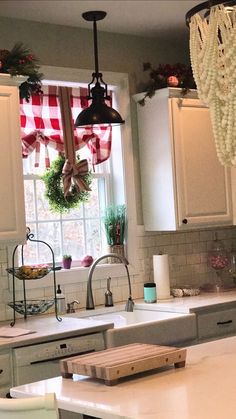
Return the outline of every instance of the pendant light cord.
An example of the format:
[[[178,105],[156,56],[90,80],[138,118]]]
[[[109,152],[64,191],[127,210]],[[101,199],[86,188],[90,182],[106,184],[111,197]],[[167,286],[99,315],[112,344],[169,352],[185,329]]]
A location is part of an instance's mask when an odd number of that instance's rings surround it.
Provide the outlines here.
[[[94,51],[95,69],[95,76],[97,79],[98,81],[99,74],[98,57],[98,50],[97,33],[97,24],[95,18],[93,21],[93,25],[94,43]]]

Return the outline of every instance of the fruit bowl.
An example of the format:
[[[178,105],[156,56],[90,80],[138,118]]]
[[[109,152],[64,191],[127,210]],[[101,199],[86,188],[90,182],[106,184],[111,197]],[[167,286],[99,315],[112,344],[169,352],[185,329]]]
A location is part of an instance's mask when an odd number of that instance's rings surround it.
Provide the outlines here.
[[[7,272],[13,275],[14,273],[14,276],[21,280],[31,280],[40,279],[47,275],[51,270],[52,269],[47,266],[43,265],[44,266],[28,266],[24,265],[18,268],[11,268],[7,269]]]
[[[35,300],[27,301],[26,304],[26,314],[25,311],[25,304],[23,300],[19,301],[15,301],[15,303],[11,302],[8,303],[8,305],[20,314],[25,315],[25,314],[30,315],[40,314],[46,312],[49,308],[53,306],[54,302],[54,298],[50,300]]]

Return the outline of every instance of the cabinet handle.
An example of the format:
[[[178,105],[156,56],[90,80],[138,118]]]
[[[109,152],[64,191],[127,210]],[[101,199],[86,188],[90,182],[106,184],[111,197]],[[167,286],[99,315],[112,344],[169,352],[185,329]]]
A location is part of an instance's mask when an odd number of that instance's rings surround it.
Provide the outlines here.
[[[233,321],[232,320],[228,320],[228,321],[217,322],[217,325],[227,325],[233,323]]]
[[[183,225],[184,224],[187,224],[188,222],[188,220],[186,218],[182,220]]]
[[[0,369],[0,374],[4,373],[3,372],[3,369]]]

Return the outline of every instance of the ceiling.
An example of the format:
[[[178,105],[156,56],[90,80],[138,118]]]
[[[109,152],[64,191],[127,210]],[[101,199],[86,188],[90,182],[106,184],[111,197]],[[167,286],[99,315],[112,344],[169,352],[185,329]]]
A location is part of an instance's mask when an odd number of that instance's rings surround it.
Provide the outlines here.
[[[92,1],[88,0],[42,0],[15,0],[0,0],[0,16],[63,25],[91,29],[91,23],[84,21],[81,15],[83,12],[91,10],[103,10],[107,12],[107,16],[104,21],[98,23],[98,29],[101,31],[153,37],[159,33],[165,31],[181,31],[186,30],[185,21],[185,15],[188,10],[202,2],[198,0],[116,0],[96,0]]]

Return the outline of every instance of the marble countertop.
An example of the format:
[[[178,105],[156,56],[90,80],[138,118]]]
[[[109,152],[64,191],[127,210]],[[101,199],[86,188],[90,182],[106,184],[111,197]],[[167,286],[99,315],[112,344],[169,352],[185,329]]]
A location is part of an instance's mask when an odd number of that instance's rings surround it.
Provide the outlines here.
[[[0,349],[29,345],[35,343],[47,342],[51,340],[59,339],[69,337],[86,335],[92,333],[103,331],[113,327],[113,323],[96,320],[97,321],[62,316],[62,321],[58,321],[54,315],[49,316],[43,316],[29,317],[25,320],[20,319],[16,321],[14,328],[25,329],[32,331],[33,333],[11,338],[6,338],[0,337]],[[0,327],[10,327],[9,322],[1,322]]]
[[[0,349],[28,345],[33,343],[42,342],[68,337],[83,335],[100,331],[104,331],[113,327],[113,322],[109,321],[85,319],[85,316],[88,316],[116,311],[118,307],[124,310],[124,303],[111,308],[97,308],[90,313],[85,310],[79,310],[74,314],[62,316],[63,320],[59,322],[54,315],[30,316],[26,320],[18,318],[14,327],[26,329],[33,331],[34,333],[14,338],[0,338]],[[203,293],[198,296],[190,297],[175,298],[150,304],[144,303],[141,299],[135,301],[135,307],[150,310],[155,310],[165,312],[181,313],[183,314],[196,313],[207,310],[228,309],[226,308],[236,307],[236,291],[228,291],[219,293]],[[0,327],[9,326],[10,322],[0,322]]]
[[[11,389],[11,395],[17,398],[40,395],[50,391],[56,393],[59,408],[74,412],[86,414],[104,419],[220,419],[224,418],[235,419],[236,411],[236,336],[194,346],[187,348],[187,362],[184,368],[176,369],[172,367],[146,372],[130,378],[122,379],[116,386],[108,387],[102,381],[82,376],[74,376],[74,380],[58,377],[21,386]]]
[[[224,291],[226,292],[212,293],[202,293],[197,296],[190,297],[172,298],[168,300],[160,300],[155,303],[149,304],[143,302],[143,300],[136,300],[136,307],[145,309],[149,310],[168,311],[179,313],[195,313],[207,310],[207,309],[214,310],[218,308],[221,309],[227,308],[236,307],[236,291]]]

